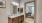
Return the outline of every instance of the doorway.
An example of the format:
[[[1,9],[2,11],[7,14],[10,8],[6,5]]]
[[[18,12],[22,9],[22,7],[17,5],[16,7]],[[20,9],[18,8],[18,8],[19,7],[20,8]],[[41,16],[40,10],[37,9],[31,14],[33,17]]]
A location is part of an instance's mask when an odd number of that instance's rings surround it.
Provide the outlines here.
[[[34,1],[29,1],[31,2],[26,2],[25,5],[25,23],[34,23]]]

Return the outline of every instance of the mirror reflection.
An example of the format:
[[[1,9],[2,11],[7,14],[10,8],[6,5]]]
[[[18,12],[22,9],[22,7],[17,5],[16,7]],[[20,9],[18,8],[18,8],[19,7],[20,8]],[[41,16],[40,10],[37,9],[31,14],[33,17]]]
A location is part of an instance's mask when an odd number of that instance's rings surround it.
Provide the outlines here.
[[[34,18],[34,2],[30,2],[26,3],[26,17],[33,16]]]

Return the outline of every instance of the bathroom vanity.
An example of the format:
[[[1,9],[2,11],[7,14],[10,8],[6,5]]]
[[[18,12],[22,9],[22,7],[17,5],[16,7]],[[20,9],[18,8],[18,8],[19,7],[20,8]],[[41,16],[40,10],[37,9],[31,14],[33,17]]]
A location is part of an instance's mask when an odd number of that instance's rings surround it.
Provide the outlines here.
[[[17,5],[11,4],[10,13],[8,13],[8,23],[23,23],[24,21],[24,17],[23,8],[19,8]]]
[[[9,18],[8,16],[8,23],[23,23],[24,19],[24,15],[23,15],[13,18]]]

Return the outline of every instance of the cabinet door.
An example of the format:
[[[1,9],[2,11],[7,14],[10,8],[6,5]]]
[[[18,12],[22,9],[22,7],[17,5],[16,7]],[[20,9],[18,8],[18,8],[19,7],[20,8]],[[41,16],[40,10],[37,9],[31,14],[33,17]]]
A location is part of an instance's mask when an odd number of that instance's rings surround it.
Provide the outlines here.
[[[19,16],[19,23],[21,23],[22,19],[21,20],[21,16]]]
[[[22,18],[21,16],[22,19],[22,23],[24,20],[24,15],[22,15]]]
[[[18,18],[14,18],[12,21],[12,23],[18,23]]]
[[[12,19],[8,17],[8,23],[12,23]]]

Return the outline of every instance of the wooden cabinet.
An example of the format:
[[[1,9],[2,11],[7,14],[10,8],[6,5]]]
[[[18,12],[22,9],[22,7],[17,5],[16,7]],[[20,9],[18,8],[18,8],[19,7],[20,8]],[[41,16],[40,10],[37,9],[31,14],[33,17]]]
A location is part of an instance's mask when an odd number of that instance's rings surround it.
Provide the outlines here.
[[[20,16],[15,18],[9,19],[8,20],[9,23],[23,23],[24,19],[24,15]],[[9,21],[10,21],[11,22],[9,22]]]
[[[24,15],[20,16],[19,17],[19,23],[23,23],[24,19]]]
[[[18,23],[18,17],[12,19],[12,23]]]
[[[8,23],[12,23],[12,18],[9,18],[8,16]]]

